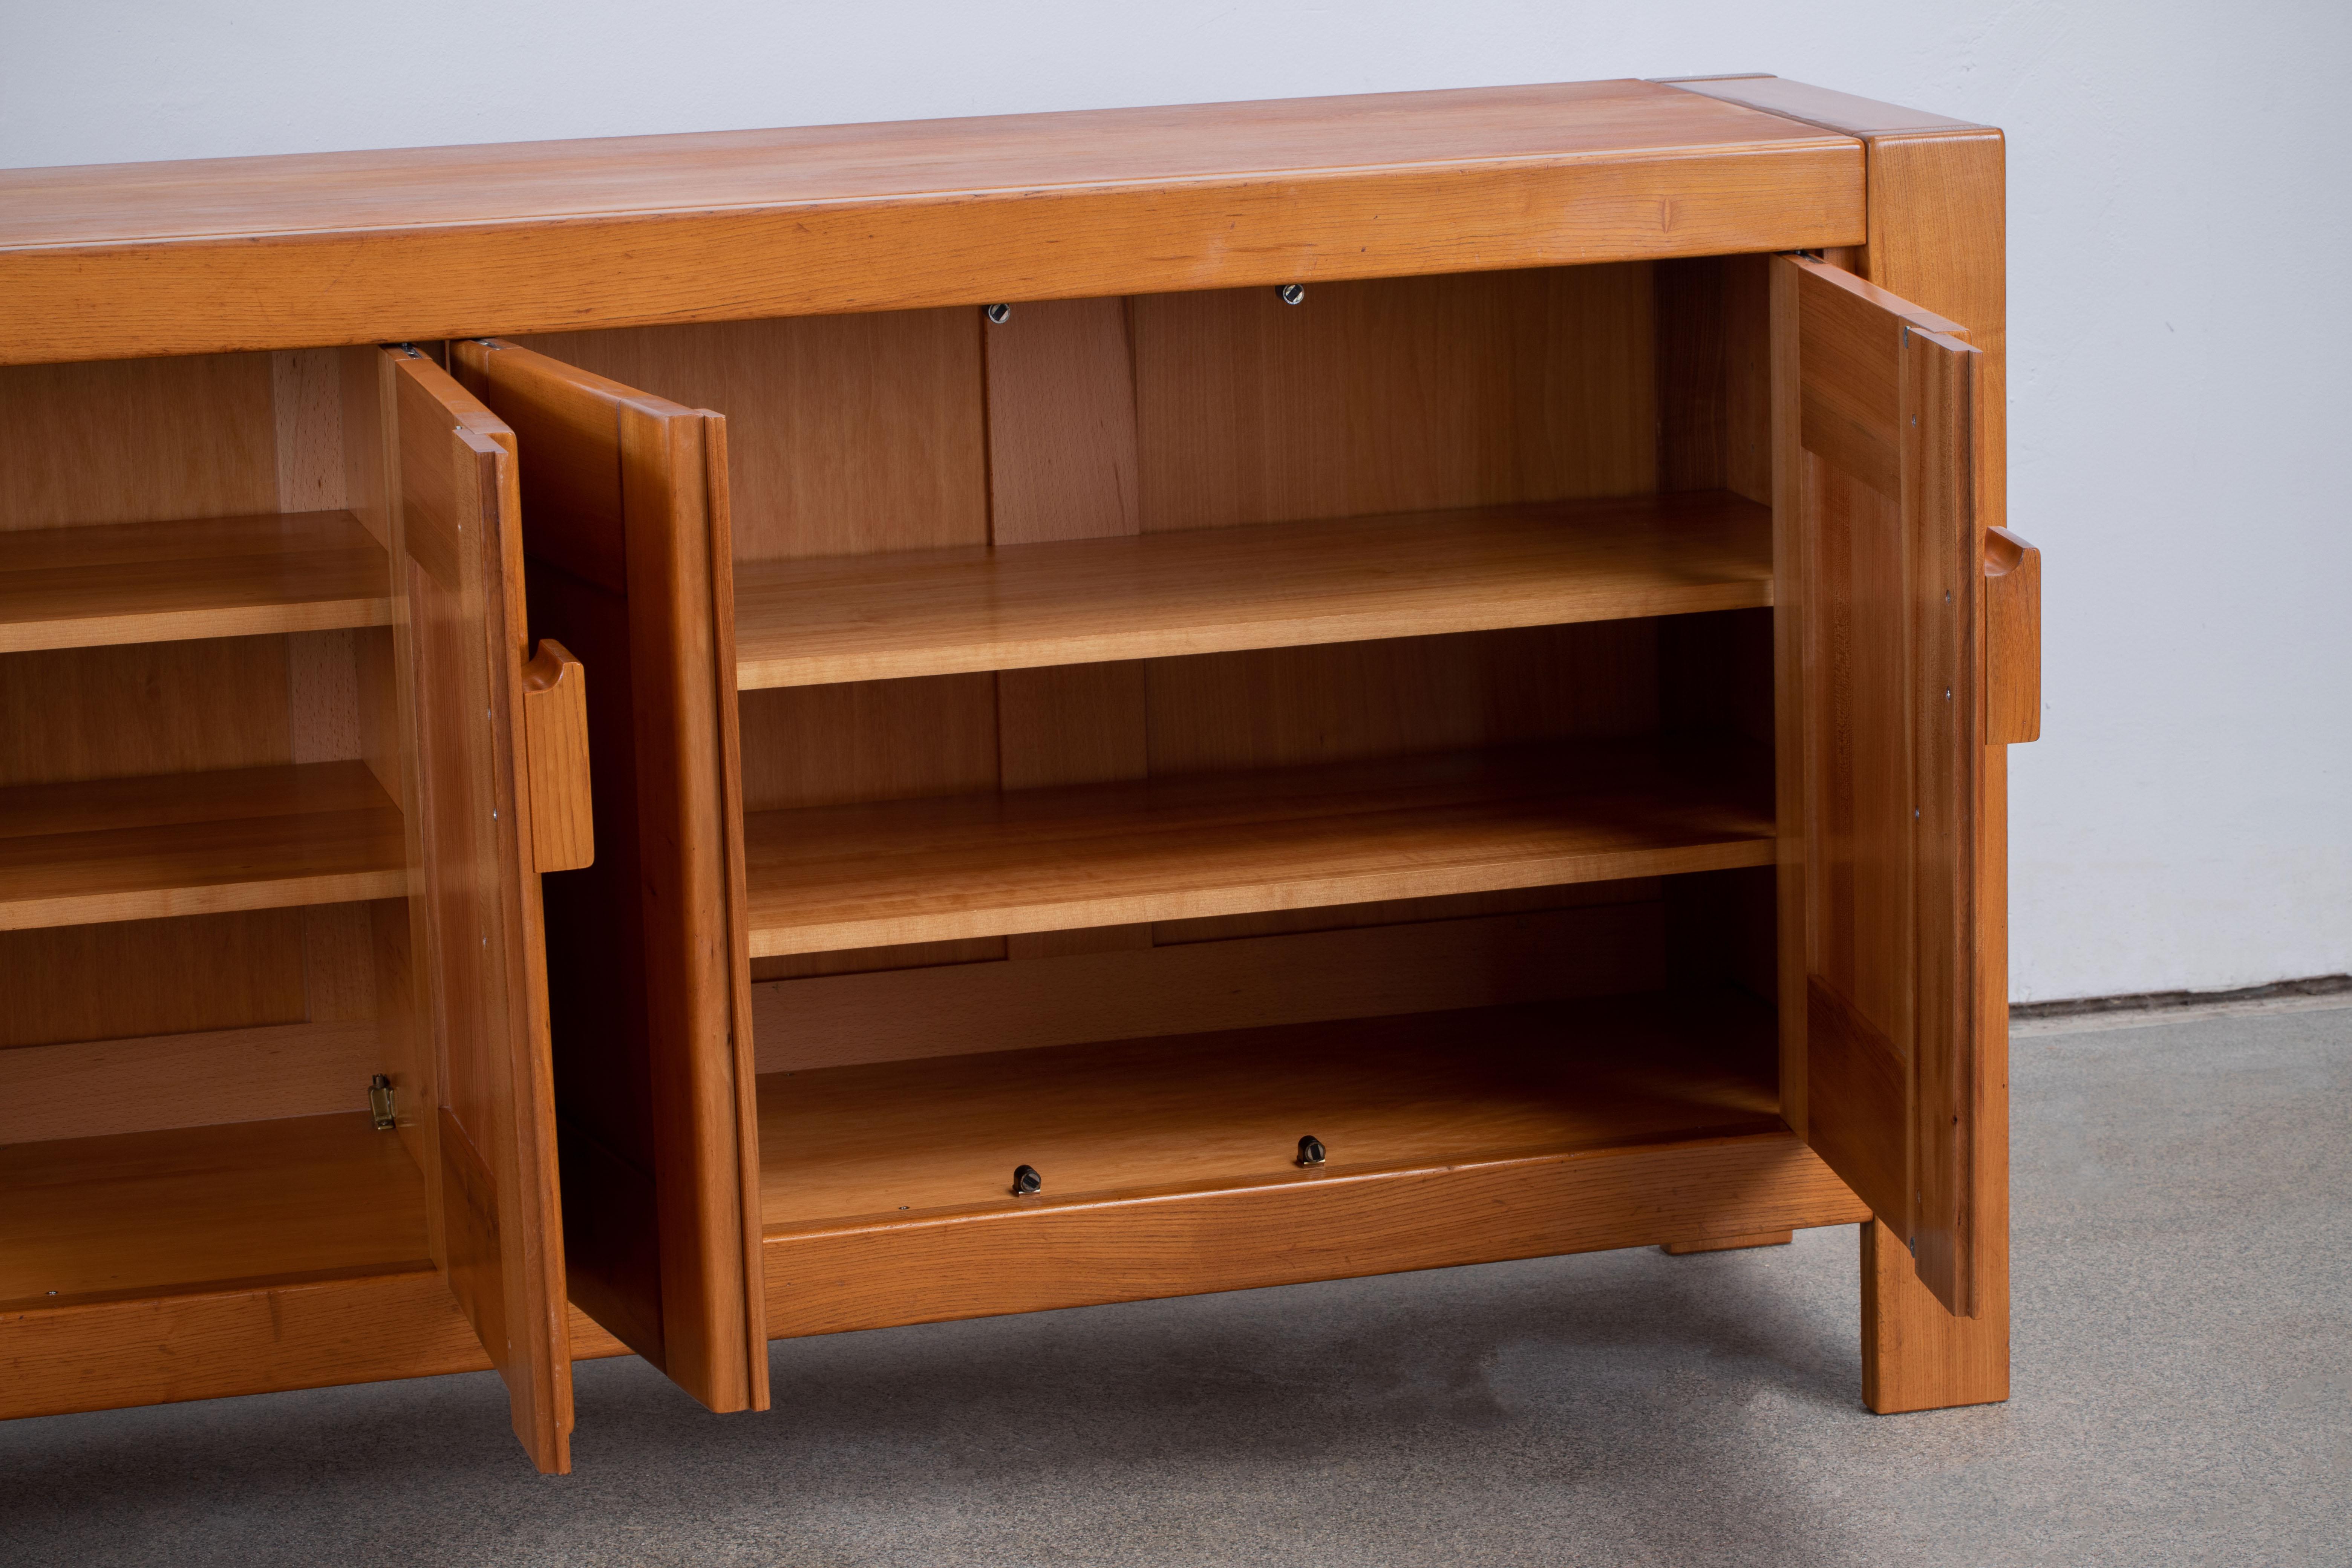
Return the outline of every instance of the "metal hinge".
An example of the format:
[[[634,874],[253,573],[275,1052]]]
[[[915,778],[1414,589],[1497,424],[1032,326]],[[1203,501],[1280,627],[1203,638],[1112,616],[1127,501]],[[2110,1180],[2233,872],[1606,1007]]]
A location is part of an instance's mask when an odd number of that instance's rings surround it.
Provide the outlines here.
[[[372,1124],[374,1130],[380,1131],[394,1131],[396,1126],[392,1082],[386,1075],[378,1072],[372,1078],[368,1089],[369,1103]]]

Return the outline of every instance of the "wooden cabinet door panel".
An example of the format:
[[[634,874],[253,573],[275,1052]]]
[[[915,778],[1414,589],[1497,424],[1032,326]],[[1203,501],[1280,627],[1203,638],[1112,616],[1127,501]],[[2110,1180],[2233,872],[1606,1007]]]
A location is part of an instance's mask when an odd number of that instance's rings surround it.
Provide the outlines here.
[[[725,427],[719,415],[681,407],[509,342],[453,342],[454,373],[520,437],[522,540],[530,562],[533,629],[563,641],[588,668],[596,865],[548,882],[556,1061],[572,1297],[584,1310],[715,1411],[768,1405],[741,833]]]
[[[566,1471],[572,1415],[540,887],[532,852],[524,721],[525,621],[514,435],[428,358],[398,348],[385,352],[398,479],[394,529],[414,748],[409,789],[413,922],[420,936],[422,994],[437,1066],[436,1170],[448,1283],[509,1387],[516,1431],[542,1471]]]
[[[1979,637],[1984,543],[1973,486],[1981,358],[1959,328],[1818,259],[1784,256],[1772,261],[1777,525],[1799,579],[1778,601],[1798,621],[1799,748],[1792,847],[1802,877],[1806,1134],[1812,1145],[1910,1248],[1920,1279],[1955,1315],[1975,1314],[1979,1246],[1973,1190],[1984,1085],[1976,1049],[1979,964],[1975,838],[1984,813],[1984,695]]]

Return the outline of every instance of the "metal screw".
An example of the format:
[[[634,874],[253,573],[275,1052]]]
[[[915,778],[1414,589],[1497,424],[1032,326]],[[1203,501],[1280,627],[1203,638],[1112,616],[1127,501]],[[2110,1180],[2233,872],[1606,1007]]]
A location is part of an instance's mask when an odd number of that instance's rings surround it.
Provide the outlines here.
[[[1952,700],[1953,693],[1951,689],[1946,689],[1944,694],[1945,700]]]
[[[1014,1195],[1030,1195],[1038,1193],[1042,1187],[1042,1177],[1034,1168],[1026,1164],[1017,1166],[1013,1176],[1013,1192]]]
[[[1006,303],[993,303],[983,306],[983,315],[991,324],[1002,325],[1008,321],[1012,311],[1011,306]]]
[[[1277,295],[1283,303],[1295,306],[1303,303],[1306,294],[1303,284],[1294,282],[1282,285],[1277,289]]]
[[[1327,1157],[1326,1148],[1318,1139],[1310,1134],[1303,1136],[1298,1140],[1297,1163],[1304,1168],[1323,1164]]]

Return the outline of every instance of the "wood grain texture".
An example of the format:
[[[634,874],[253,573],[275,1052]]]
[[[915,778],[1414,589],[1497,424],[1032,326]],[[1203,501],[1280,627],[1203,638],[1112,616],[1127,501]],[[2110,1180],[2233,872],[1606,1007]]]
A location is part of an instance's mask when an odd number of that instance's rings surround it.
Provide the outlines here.
[[[743,801],[748,813],[841,804],[982,793],[998,787],[1002,757],[998,702],[1004,682],[1002,676],[974,674],[763,690],[740,694]],[[753,959],[751,973],[761,980],[939,963],[973,962],[1005,957],[1005,939],[992,937],[958,942],[909,944]],[[1045,720],[1052,710],[1052,671],[1040,671],[1048,680],[1014,692],[1016,737],[1025,721]],[[1106,757],[1115,761],[1128,751],[1124,735],[1105,746]]]
[[[0,1051],[0,1144],[100,1137],[237,1121],[262,1121],[364,1109],[369,1079],[386,1066],[380,1054],[378,1028],[372,1019],[323,1023],[298,1023],[129,1038],[79,1040]]]
[[[392,626],[360,642],[362,752],[369,769],[403,812],[404,862],[411,873],[411,897],[369,905],[385,1073],[394,1086],[396,1134],[421,1172],[441,1167],[437,1145],[443,1073],[429,992],[425,901],[416,894],[424,857],[423,798],[416,710],[417,646],[408,599],[410,577],[405,559],[398,374],[394,357],[372,345],[345,349],[337,353],[346,505],[394,563],[391,577],[395,613]],[[448,1257],[438,1183],[425,1184],[426,1254],[437,1266]]]
[[[1851,139],[1654,84],[1624,81],[685,136],[15,172],[0,176],[0,361],[56,360],[404,339],[1129,293],[1848,244],[1863,230],[1860,152]]]
[[[544,638],[523,668],[522,686],[530,784],[533,808],[532,865],[541,872],[578,869],[593,862],[593,800],[584,668],[560,642]]]
[[[1137,533],[1141,526],[1137,451],[1136,375],[1124,299],[1045,300],[1021,306],[1007,321],[983,332],[981,341],[986,368],[991,542],[1003,545]]]
[[[557,1085],[565,1124],[601,1144],[597,1195],[656,1219],[657,1273],[643,1269],[643,1242],[587,1214],[575,1227],[581,1292],[676,1381],[716,1410],[758,1407],[766,1398],[752,1239],[745,1136],[751,1073],[740,916],[740,770],[730,689],[730,556],[725,422],[511,343],[487,340],[452,345],[457,374],[514,428],[523,451],[566,454],[568,463],[521,465],[523,543],[545,568],[530,601],[533,623],[596,668],[586,735],[595,783],[596,865],[548,889],[556,1029],[564,1047]],[[652,1289],[658,1300],[624,1300]]]
[[[541,886],[529,857],[533,827],[521,706],[525,631],[521,532],[513,432],[428,358],[394,349],[390,356],[400,472],[396,540],[414,697],[422,1004],[441,1050],[436,1137],[444,1262],[450,1286],[507,1384],[516,1436],[542,1472],[567,1470],[572,1412]]]
[[[0,657],[0,786],[232,770],[285,763],[293,760],[289,710],[289,647],[283,637],[250,637],[37,651]]]
[[[286,510],[279,501],[272,361],[264,353],[62,364],[0,371],[0,531],[257,514]]]
[[[1115,924],[1766,864],[1773,854],[1755,757],[1744,749],[1669,753],[1636,743],[1420,757],[1342,766],[759,815],[747,825],[753,955]]]
[[[0,535],[0,652],[380,626],[389,622],[388,565],[383,551],[346,511],[15,531]]]
[[[1659,993],[1543,1005],[1323,1022],[848,1067],[762,1078],[762,1209],[768,1236],[863,1222],[898,1226],[950,1214],[1030,1214],[1055,1205],[1285,1181],[1310,1185],[1338,1175],[1542,1151],[1557,1152],[1683,1135],[1779,1131],[1769,1102],[1767,1015],[1751,1001],[1726,993],[1681,997]],[[1044,1205],[1009,1194],[1011,1171],[1025,1162],[1045,1174]],[[1295,1161],[1302,1133],[1316,1134],[1330,1150],[1328,1164],[1303,1171]]]
[[[1986,405],[1979,423],[1979,488],[1989,527],[2005,523],[2005,146],[2000,131],[1772,78],[1681,83],[1687,90],[1748,105],[1861,139],[1866,153],[1868,233],[1853,264],[1870,281],[1964,325],[1969,342],[1985,355]]]
[[[726,416],[728,499],[733,557],[744,563],[986,543],[989,528],[980,313],[969,308],[750,321],[533,337],[520,345],[614,383],[688,407],[722,410]]]
[[[1955,1318],[1915,1276],[1907,1252],[1865,1239],[1864,1331],[1865,1401],[1875,1410],[1917,1409],[2004,1399],[2008,1394],[2006,849],[2003,751],[1987,746],[1976,816],[1976,1056],[1979,1090],[1972,1202],[1977,1212],[1978,1316]],[[2005,492],[2005,289],[2002,144],[1999,132],[1921,124],[1906,110],[1890,117],[1881,106],[1838,106],[1818,97],[1806,108],[1820,123],[1865,136],[1871,195],[1869,243],[1851,258],[1864,278],[1963,325],[1982,359],[1974,477],[1979,518],[1989,527],[2000,523]],[[1784,555],[1779,575],[1781,754],[1784,1103],[1793,1125],[1804,1124],[1802,968],[1796,938],[1807,917],[1801,829],[1791,816],[1803,786],[1795,768],[1805,695],[1796,675],[1804,609],[1796,563]],[[1793,339],[1776,340],[1775,381],[1784,386],[1794,373]],[[1783,463],[1779,510],[1789,517],[1800,475]],[[1783,527],[1779,548],[1793,549],[1794,533]],[[1796,303],[1775,293],[1775,316]],[[1735,96],[1751,84],[1721,84]]]
[[[0,1302],[15,1308],[88,1299],[170,1294],[208,1285],[330,1271],[382,1271],[420,1258],[425,1246],[422,1178],[394,1136],[373,1131],[363,1108],[335,1114],[0,1147],[9,1203],[0,1214]]]
[[[1652,279],[1646,264],[1457,274],[1318,285],[1296,307],[1267,288],[1143,296],[1131,303],[1145,532],[1651,492],[1656,489]]]
[[[1186,655],[1768,605],[1771,597],[1768,516],[1753,503],[1718,491],[1113,538],[1024,547],[849,558],[743,569],[738,580],[739,684],[746,689]]]
[[[1983,354],[1984,405],[1978,422],[1978,491],[1987,527],[2005,525],[2006,420],[2005,368],[2005,143],[2000,130],[1768,76],[1677,80],[1683,90],[1750,107],[1861,140],[1865,152],[1867,234],[1852,264],[1863,278],[1962,325],[1972,346]]]
[[[1769,1014],[1720,997],[1678,1004],[1658,996],[1255,1030],[823,1071],[762,1080],[771,1329],[803,1333],[1286,1282],[1846,1219],[1859,1208],[1770,1112]],[[1013,1163],[1034,1163],[1047,1180],[1041,1196],[1014,1199],[1003,1191]],[[1303,1172],[1293,1163],[1297,1137],[1311,1131],[1331,1150],[1330,1164]]]
[[[2007,917],[2005,752],[1987,746],[1976,816],[1976,1089],[1973,1192],[1979,1284],[1976,1317],[1953,1318],[1884,1247],[1866,1266],[1864,1332],[1865,1403],[1881,1411],[2004,1400],[2009,1393]],[[2006,522],[2005,144],[1999,131],[1932,128],[1918,132],[1889,131],[1866,137],[1870,226],[1857,266],[1868,279],[1963,324],[1981,360],[1975,441],[1975,495],[1979,522],[1990,529]]]
[[[362,763],[341,763],[18,787],[0,792],[0,929],[135,920],[403,896],[406,890],[399,816]]]
[[[1989,744],[2024,743],[2038,740],[2041,730],[2041,552],[2007,529],[1989,530],[1985,551],[1985,742]]]
[[[1872,1226],[1864,1238],[1864,1377],[1865,1404],[1881,1413],[2001,1401],[2010,1393],[2007,805],[2005,746],[1984,746],[1976,825],[1976,1008],[1973,1189],[1979,1271],[1976,1316],[1952,1317]],[[1966,324],[1983,359],[1975,459],[1978,517],[1988,529],[2005,521],[2005,243],[2004,145],[1998,131],[1881,136],[1871,141],[1871,238],[1859,262],[1866,277]]]
[[[1622,739],[1658,731],[1657,627],[1647,620],[1617,620],[1459,635],[1277,648],[1149,662],[1150,758],[1154,777],[1313,766],[1572,739]]]
[[[1978,1258],[1971,1196],[1976,1089],[1974,876],[1979,763],[1978,606],[1981,541],[1973,501],[1979,355],[1948,333],[1951,324],[1822,262],[1781,258],[1777,331],[1797,340],[1780,384],[1781,457],[1794,477],[1789,498],[1802,564],[1802,838],[1806,847],[1807,1137],[1884,1218],[1897,1220],[1916,1252],[1922,1278],[1953,1312],[1973,1313]]]
[[[50,927],[0,933],[0,990],[10,1001],[0,1012],[0,1048],[300,1023],[307,1016],[302,910],[280,909],[164,921]],[[145,984],[130,987],[118,983],[122,973],[140,973]]]
[[[761,1073],[1331,1020],[1499,1005],[1654,988],[1664,984],[1659,904],[1652,900],[1123,949],[1071,951],[1021,963],[970,963],[777,982],[753,988]]]
[[[987,376],[990,544],[1001,547],[1136,534],[1141,530],[1134,357],[1127,300],[1108,299],[1034,302],[982,333]],[[1023,789],[1141,779],[1149,773],[1147,673],[1140,662],[1055,664],[997,672],[995,701],[1001,787]],[[1017,934],[1005,938],[1005,956],[1020,960],[1151,946],[1148,924]]]
[[[346,505],[347,465],[342,445],[347,427],[341,405],[341,355],[335,349],[283,349],[270,354],[278,511],[291,514],[341,509]]]
[[[490,1363],[437,1269],[414,1268],[399,1272],[251,1286],[60,1307],[0,1308],[0,1419],[488,1370]],[[574,1310],[570,1342],[576,1360],[623,1354],[626,1349]]]

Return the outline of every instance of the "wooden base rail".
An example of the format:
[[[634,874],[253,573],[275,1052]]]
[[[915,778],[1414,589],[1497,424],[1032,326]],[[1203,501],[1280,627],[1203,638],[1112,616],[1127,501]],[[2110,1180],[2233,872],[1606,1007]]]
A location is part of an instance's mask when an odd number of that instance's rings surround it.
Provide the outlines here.
[[[1733,1237],[1866,1218],[1861,1204],[1778,1118],[1769,1090],[1770,1015],[1759,1004],[1727,993],[1686,997],[1658,994],[776,1074],[761,1080],[768,1331],[777,1337],[1621,1247]],[[1035,1195],[1012,1191],[1016,1165],[1041,1173]],[[1324,1163],[1298,1163],[1301,1139],[1322,1145]]]

